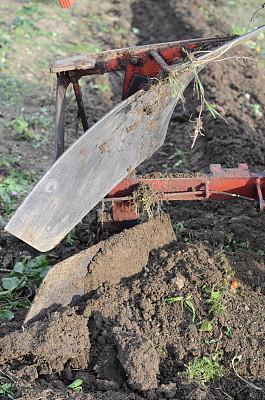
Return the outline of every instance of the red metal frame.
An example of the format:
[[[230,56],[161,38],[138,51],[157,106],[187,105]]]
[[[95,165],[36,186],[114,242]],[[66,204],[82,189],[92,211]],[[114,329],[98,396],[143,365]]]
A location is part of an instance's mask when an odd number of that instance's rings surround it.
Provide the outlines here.
[[[174,200],[230,200],[241,199],[251,201],[261,213],[264,208],[265,182],[265,174],[250,173],[247,164],[239,164],[238,168],[228,169],[222,169],[220,164],[214,164],[210,166],[210,173],[206,175],[204,174],[197,174],[193,176],[169,178],[144,178],[138,179],[129,176],[121,182],[110,192],[107,200],[113,202],[113,218],[116,225],[122,224],[126,221],[136,222],[137,218],[137,211],[132,201],[132,193],[140,183],[144,183],[154,189],[159,193],[156,200],[163,200],[167,201]]]
[[[116,50],[112,50],[89,54],[88,57],[92,58],[96,60],[95,67],[90,69],[86,69],[76,70],[69,72],[70,76],[80,77],[88,75],[101,74],[125,70],[123,93],[123,99],[126,98],[127,93],[134,75],[139,74],[150,78],[154,78],[162,68],[150,53],[155,50],[160,55],[167,65],[171,66],[177,58],[182,59],[186,57],[186,51],[192,52],[199,51],[205,51],[209,49],[214,49],[215,46],[219,46],[235,38],[238,35],[231,35],[229,36],[223,36],[204,39],[199,39],[171,42],[133,47],[120,49]]]

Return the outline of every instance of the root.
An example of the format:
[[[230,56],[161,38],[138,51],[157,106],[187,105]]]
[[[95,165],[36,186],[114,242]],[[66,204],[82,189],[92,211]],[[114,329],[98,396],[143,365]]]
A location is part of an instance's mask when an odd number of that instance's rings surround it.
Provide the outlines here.
[[[155,189],[151,187],[144,183],[140,183],[137,187],[133,192],[132,194],[133,198],[132,202],[137,212],[138,217],[139,215],[139,209],[141,205],[143,209],[143,210],[147,212],[149,220],[150,218],[151,220],[154,216],[154,207],[156,203],[156,201],[162,198],[163,197],[163,193],[159,192]],[[159,206],[158,209],[159,211]]]

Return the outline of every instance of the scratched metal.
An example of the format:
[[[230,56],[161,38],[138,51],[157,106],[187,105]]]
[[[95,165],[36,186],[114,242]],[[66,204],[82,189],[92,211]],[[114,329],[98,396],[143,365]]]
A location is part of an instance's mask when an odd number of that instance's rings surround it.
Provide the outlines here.
[[[64,153],[44,176],[29,195],[16,212],[6,227],[6,230],[42,252],[46,252],[56,246],[79,221],[95,206],[124,178],[142,162],[149,157],[163,144],[169,121],[179,97],[172,97],[172,92],[168,83],[152,87],[147,91],[140,91],[121,103],[91,128]],[[265,29],[262,27],[250,33],[238,38],[219,48],[200,57],[205,63],[223,54],[225,51],[259,33]],[[182,93],[194,76],[191,68],[181,75]]]

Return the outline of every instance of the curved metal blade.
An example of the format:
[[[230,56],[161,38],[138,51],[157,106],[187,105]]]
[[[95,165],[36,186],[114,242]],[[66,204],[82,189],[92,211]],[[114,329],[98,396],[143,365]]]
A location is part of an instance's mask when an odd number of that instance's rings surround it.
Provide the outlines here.
[[[40,251],[45,252],[55,247],[74,226],[124,178],[142,162],[149,157],[163,144],[170,118],[177,102],[188,84],[195,76],[192,68],[183,69],[178,81],[179,87],[178,96],[172,97],[172,90],[169,83],[162,83],[152,87],[147,91],[140,91],[121,103],[91,128],[64,153],[38,183],[16,212],[5,229]],[[223,46],[200,57],[205,63],[210,61],[235,45],[264,30],[264,27],[238,38]]]
[[[45,252],[56,246],[71,229],[123,179],[143,161],[150,156],[163,144],[170,118],[179,97],[172,97],[172,92],[169,84],[160,88],[152,87],[147,91],[141,91],[122,102],[91,128],[64,153],[38,183],[16,212],[5,229],[40,251]],[[183,91],[193,77],[193,73],[189,71],[183,78]]]

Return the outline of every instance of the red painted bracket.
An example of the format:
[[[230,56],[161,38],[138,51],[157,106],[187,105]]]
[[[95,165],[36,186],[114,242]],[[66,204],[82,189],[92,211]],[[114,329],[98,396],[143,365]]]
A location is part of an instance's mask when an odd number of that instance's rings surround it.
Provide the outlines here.
[[[125,70],[123,93],[123,99],[126,98],[129,89],[134,75],[141,75],[150,78],[154,78],[162,68],[151,53],[156,51],[167,65],[171,66],[175,63],[177,59],[185,59],[187,56],[186,51],[193,52],[203,52],[212,50],[217,46],[227,43],[235,38],[238,35],[229,35],[203,39],[197,39],[171,42],[148,45],[111,50],[95,53],[88,54],[87,57],[95,60],[95,64],[94,68],[82,69],[71,71],[71,76],[74,76],[78,79],[85,75],[103,74],[118,71]]]
[[[117,185],[110,193],[106,201],[112,201],[113,205],[113,217],[115,225],[120,225],[125,222],[137,223],[137,211],[132,202],[132,193],[140,183],[144,183],[154,189],[160,194],[157,199],[166,201],[175,200],[234,200],[239,199],[251,201],[261,213],[264,209],[265,183],[265,174],[250,173],[247,164],[239,164],[238,168],[226,169],[222,169],[220,164],[211,164],[209,174],[199,174],[170,178],[147,179],[143,178],[138,179],[129,176]]]

